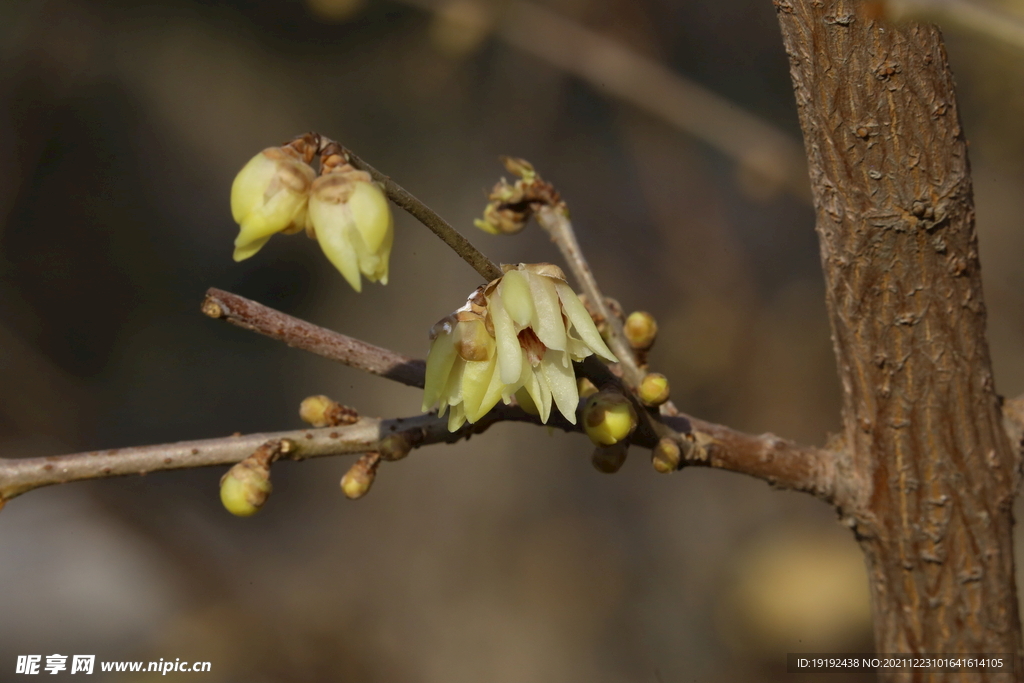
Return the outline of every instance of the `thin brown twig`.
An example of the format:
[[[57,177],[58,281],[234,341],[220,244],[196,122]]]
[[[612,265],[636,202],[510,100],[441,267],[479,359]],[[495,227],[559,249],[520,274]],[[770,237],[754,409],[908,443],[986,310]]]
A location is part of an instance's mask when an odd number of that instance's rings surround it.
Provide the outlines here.
[[[637,364],[635,353],[625,337],[621,322],[610,310],[576,238],[575,233],[564,206],[551,206],[545,205],[538,208],[534,215],[559,249],[588,301],[607,326],[607,339],[609,346],[618,359],[623,371],[623,378],[628,386],[635,390],[643,379],[644,374]]]
[[[75,481],[131,475],[144,475],[150,472],[234,464],[249,456],[268,441],[289,442],[280,459],[301,460],[319,457],[360,453],[378,449],[381,440],[392,434],[405,433],[414,447],[437,443],[452,443],[483,431],[499,421],[539,422],[538,418],[527,414],[517,407],[501,405],[475,424],[467,424],[453,434],[447,430],[447,418],[438,418],[435,414],[393,419],[363,418],[351,425],[323,428],[252,434],[158,445],[102,450],[67,455],[17,459],[0,459],[0,505],[14,497],[36,488]]]
[[[202,305],[203,313],[215,319],[222,319],[232,324],[284,342],[290,346],[302,349],[355,368],[411,386],[422,388],[424,384],[425,365],[424,361],[407,357],[398,353],[313,324],[286,314],[241,296],[211,287]]]
[[[472,267],[488,282],[502,276],[500,268],[475,247],[472,243],[439,215],[389,177],[376,169],[353,152],[342,145],[333,141],[325,141],[335,144],[346,161],[355,168],[369,173],[373,179],[382,185],[389,199],[411,215],[432,231]]]

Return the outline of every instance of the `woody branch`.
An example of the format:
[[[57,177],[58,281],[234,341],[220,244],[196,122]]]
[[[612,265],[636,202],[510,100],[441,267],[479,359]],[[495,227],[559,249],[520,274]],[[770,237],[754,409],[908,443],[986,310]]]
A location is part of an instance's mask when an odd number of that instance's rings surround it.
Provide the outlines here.
[[[541,422],[515,405],[500,405],[476,423],[448,433],[445,421],[432,414],[408,418],[383,419],[362,417],[352,425],[240,436],[18,460],[0,459],[0,503],[37,487],[74,481],[176,469],[232,464],[243,460],[268,441],[286,445],[280,457],[293,460],[376,451],[384,438],[399,433],[405,434],[413,448],[436,443],[452,443],[485,430],[499,421]],[[671,407],[664,416],[644,412],[640,430],[632,436],[632,443],[649,449],[666,436],[680,443],[697,445],[682,452],[683,465],[707,466],[739,472],[765,480],[776,487],[806,491],[831,502],[834,496],[836,452],[804,446],[768,434],[755,436],[685,415]],[[355,368],[411,386],[423,387],[425,362],[323,328],[230,293],[211,288],[203,304],[204,313]],[[485,278],[501,275],[496,266],[428,206],[338,143],[318,136],[317,147],[341,154],[351,165],[366,171],[383,185],[389,198],[429,227]],[[604,318],[613,320],[565,215],[550,207],[538,207],[538,218],[561,248],[573,272]],[[622,380],[592,358],[578,366],[580,374],[598,383],[617,382],[633,388],[641,371],[619,327],[610,327],[609,336],[625,367]],[[579,428],[554,415],[551,424],[568,432]]]
[[[301,460],[317,457],[355,454],[375,450],[383,438],[400,432],[408,436],[413,447],[455,442],[484,431],[499,422],[522,422],[540,424],[539,418],[524,412],[519,407],[499,405],[480,421],[449,433],[446,420],[430,414],[407,418],[384,419],[363,417],[353,425],[233,436],[211,439],[25,459],[0,459],[0,502],[36,488],[75,481],[149,473],[158,471],[234,464],[244,459],[269,440],[290,442],[282,459]],[[779,487],[806,491],[825,499],[832,499],[835,452],[799,445],[770,434],[751,435],[682,414],[665,419],[666,427],[681,437],[692,430],[704,447],[686,460],[686,464],[732,470],[759,478]],[[211,288],[203,305],[204,313],[358,369],[415,387],[423,386],[423,362],[298,319],[234,294]],[[553,415],[548,425],[567,431],[579,431],[577,427]],[[652,448],[654,439],[638,435],[635,444]]]

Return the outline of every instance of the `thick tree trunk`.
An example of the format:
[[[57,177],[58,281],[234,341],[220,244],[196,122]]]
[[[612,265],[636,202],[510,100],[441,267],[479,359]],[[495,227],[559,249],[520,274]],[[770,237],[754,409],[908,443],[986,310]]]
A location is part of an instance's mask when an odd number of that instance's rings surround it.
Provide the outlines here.
[[[831,0],[776,0],[808,154],[834,344],[844,395],[845,458],[840,464],[838,502],[866,554],[873,605],[878,653],[1015,653],[1019,681],[1021,634],[1013,569],[1011,509],[1019,465],[1002,426],[1000,400],[995,393],[988,349],[966,143],[959,121],[952,79],[939,30],[932,26],[887,24],[858,13],[859,2]],[[905,672],[882,675],[883,680],[1011,680],[1007,674],[917,674]]]

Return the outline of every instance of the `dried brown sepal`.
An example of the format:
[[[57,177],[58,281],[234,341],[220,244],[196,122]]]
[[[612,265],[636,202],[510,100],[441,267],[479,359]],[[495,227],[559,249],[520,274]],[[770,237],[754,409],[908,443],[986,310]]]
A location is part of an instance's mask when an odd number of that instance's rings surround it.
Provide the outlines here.
[[[310,164],[320,149],[322,138],[318,133],[313,132],[309,132],[302,135],[297,136],[282,147],[293,149],[305,163]]]
[[[500,156],[500,160],[508,171],[520,178],[527,183],[531,183],[536,177],[536,172],[532,164],[524,159],[507,156]]]
[[[628,449],[628,442],[623,441],[610,446],[595,448],[591,460],[593,467],[601,473],[610,474],[616,473],[623,465],[627,457]]]
[[[350,468],[341,479],[340,486],[345,496],[352,500],[356,500],[366,495],[372,486],[381,460],[381,454],[375,451],[364,454]]]
[[[314,427],[344,426],[356,423],[359,419],[358,412],[352,408],[338,403],[323,395],[316,395],[305,398],[300,405],[299,414],[302,420]]]
[[[520,177],[513,185],[503,178],[494,186],[488,197],[488,203],[482,219],[477,219],[474,223],[478,228],[493,234],[515,234],[523,229],[536,210],[543,206],[559,207],[565,209],[558,193],[551,184],[541,179],[528,161],[511,157],[500,157],[508,171]]]

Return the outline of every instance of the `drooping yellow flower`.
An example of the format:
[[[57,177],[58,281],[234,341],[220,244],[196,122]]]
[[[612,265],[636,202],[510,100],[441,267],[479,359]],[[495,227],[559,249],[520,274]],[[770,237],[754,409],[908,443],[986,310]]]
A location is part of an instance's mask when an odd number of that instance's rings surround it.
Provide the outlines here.
[[[234,179],[231,192],[231,208],[234,219],[241,227],[235,242],[234,261],[242,261],[256,254],[273,234],[280,232],[298,232],[304,225],[309,191],[316,173],[294,148],[286,146],[265,149],[250,160]]]
[[[477,422],[501,399],[507,404],[518,391],[523,403],[532,402],[543,422],[547,422],[553,403],[568,421],[575,424],[575,413],[579,400],[573,363],[595,354],[611,362],[617,361],[605,344],[585,307],[567,283],[561,269],[550,264],[504,266],[505,275],[474,292],[463,307],[434,326],[431,332],[432,342],[427,362],[423,410],[429,410],[437,403],[440,416],[449,408],[449,429],[454,432],[466,421]]]
[[[366,172],[356,170],[345,164],[322,175],[313,182],[309,198],[307,229],[318,241],[324,253],[357,292],[361,291],[361,274],[371,281],[387,284],[390,253],[393,241],[393,218],[388,201],[382,190]]]

